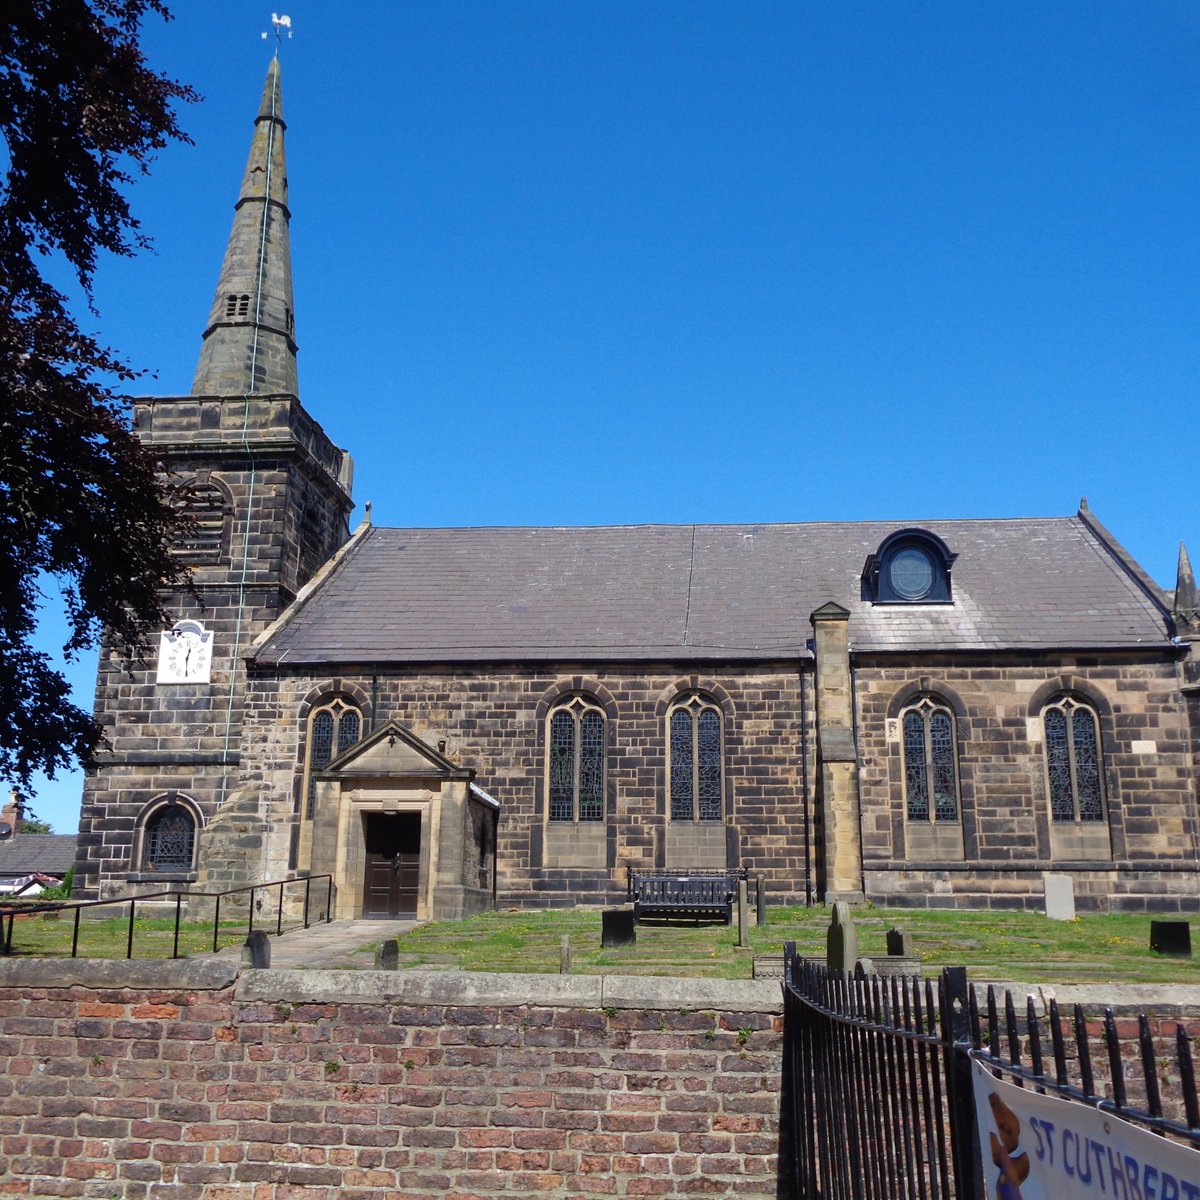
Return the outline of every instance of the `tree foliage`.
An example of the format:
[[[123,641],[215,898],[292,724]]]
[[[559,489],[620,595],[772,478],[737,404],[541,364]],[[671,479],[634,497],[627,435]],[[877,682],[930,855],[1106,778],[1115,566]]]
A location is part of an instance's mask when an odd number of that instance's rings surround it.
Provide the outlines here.
[[[190,89],[148,68],[139,45],[140,24],[147,13],[170,18],[159,0],[18,0],[0,14],[0,155],[7,155],[7,171],[0,185],[0,776],[27,785],[32,772],[54,770],[91,757],[101,733],[89,715],[69,701],[67,681],[33,642],[43,582],[54,576],[65,599],[70,634],[64,649],[68,657],[97,642],[103,628],[113,650],[135,658],[164,619],[158,587],[186,579],[169,549],[175,517],[156,463],[131,431],[118,387],[141,374],[79,327],[64,294],[47,281],[43,268],[54,260],[70,265],[91,308],[97,258],[104,253],[128,256],[147,244],[124,192],[157,152],[173,140],[188,141],[177,123],[174,106],[196,98]]]

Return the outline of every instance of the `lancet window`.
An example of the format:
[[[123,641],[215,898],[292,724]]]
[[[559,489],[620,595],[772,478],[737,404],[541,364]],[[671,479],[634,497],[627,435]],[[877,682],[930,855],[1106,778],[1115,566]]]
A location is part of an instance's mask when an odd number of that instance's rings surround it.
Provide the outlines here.
[[[902,714],[904,776],[907,813],[909,821],[957,821],[959,817],[959,793],[955,726],[952,711],[936,697],[926,696]]]
[[[1104,819],[1104,803],[1101,750],[1098,721],[1095,711],[1072,695],[1064,695],[1043,710],[1046,763],[1051,816],[1055,822],[1100,821]]]
[[[577,695],[552,709],[547,718],[548,819],[552,821],[598,822],[604,820],[605,766],[605,715],[590,696]]]
[[[721,712],[712,699],[702,692],[692,692],[678,698],[668,712],[670,791],[670,819],[678,821],[722,821],[724,814],[723,791],[723,733]]]

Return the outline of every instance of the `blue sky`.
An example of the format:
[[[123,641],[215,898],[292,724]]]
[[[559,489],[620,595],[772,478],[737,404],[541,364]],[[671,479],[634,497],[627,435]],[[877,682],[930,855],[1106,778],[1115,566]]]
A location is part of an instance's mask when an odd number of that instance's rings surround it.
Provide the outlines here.
[[[383,525],[546,524],[1024,516],[1073,514],[1081,495],[1159,582],[1172,587],[1180,539],[1200,558],[1200,510],[1195,501],[1200,161],[1200,11],[1193,2],[789,3],[677,0],[470,3],[451,0],[333,5],[300,0],[287,8],[296,34],[282,49],[302,400],[357,463],[355,494]],[[101,267],[97,331],[134,362],[158,373],[138,391],[188,392],[267,66],[269,14],[239,0],[175,0],[176,21],[146,25],[148,57],[205,95],[182,119],[197,144],[166,151],[133,199],[157,252]],[[81,782],[71,777],[43,787],[32,806],[64,832],[74,831]],[[89,698],[94,663],[74,671]]]

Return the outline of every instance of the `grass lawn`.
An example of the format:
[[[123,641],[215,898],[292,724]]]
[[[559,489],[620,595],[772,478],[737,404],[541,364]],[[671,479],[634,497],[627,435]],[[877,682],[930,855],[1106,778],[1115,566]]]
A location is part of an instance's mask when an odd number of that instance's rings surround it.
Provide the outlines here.
[[[714,925],[638,925],[636,946],[616,949],[600,948],[600,912],[586,910],[510,911],[481,914],[459,922],[444,922],[419,927],[399,939],[400,967],[557,973],[562,936],[570,937],[574,973],[751,978],[753,955],[781,954],[784,941],[795,941],[800,954],[823,955],[830,914],[826,908],[779,907],[768,910],[769,925],[750,929],[750,951],[736,949],[737,928]],[[1200,970],[1193,960],[1160,956],[1149,950],[1150,916],[1137,914],[1084,915],[1071,922],[1052,921],[1037,913],[961,912],[867,908],[853,909],[860,954],[884,955],[886,931],[894,925],[911,932],[914,949],[928,974],[948,965],[967,965],[973,979],[1058,984],[1092,982],[1200,982]]]
[[[60,916],[32,914],[18,917],[13,924],[12,951],[13,957],[70,957],[73,928],[73,914],[68,910]],[[101,920],[85,919],[80,922],[77,956],[81,958],[126,958],[129,930],[128,917]],[[174,919],[137,918],[134,924],[133,957],[140,959],[171,958],[174,944]],[[178,949],[179,957],[193,957],[211,953],[213,948],[213,925],[209,922],[181,922]],[[246,921],[222,921],[218,942],[219,948],[240,944],[246,937]],[[0,937],[7,936],[8,923],[6,919]]]
[[[510,910],[418,927],[399,939],[401,968],[543,973],[558,972],[562,937],[570,938],[573,971],[578,974],[668,975],[683,977],[751,978],[753,955],[781,954],[784,941],[795,941],[801,954],[823,955],[830,914],[826,908],[778,907],[769,909],[769,925],[750,928],[750,950],[738,950],[736,928],[719,925],[641,924],[634,947],[604,950],[600,945],[601,916],[598,910]],[[884,955],[886,930],[895,925],[908,931],[927,974],[945,965],[967,965],[972,979],[1057,984],[1097,982],[1200,983],[1200,965],[1192,960],[1164,957],[1149,951],[1150,916],[1131,914],[1085,915],[1072,922],[1052,921],[1037,913],[937,911],[866,908],[853,909],[861,954]],[[15,923],[13,953],[17,956],[69,956],[73,921],[66,914],[59,920],[30,915]],[[118,920],[80,922],[80,957],[124,958],[129,923]],[[174,921],[139,917],[135,923],[134,954],[136,958],[169,958],[172,950]],[[212,922],[185,923],[181,926],[180,955],[198,957],[212,951]],[[222,921],[221,947],[244,941],[245,923]],[[362,965],[369,965],[374,945],[362,946]],[[298,929],[286,937],[304,937]]]

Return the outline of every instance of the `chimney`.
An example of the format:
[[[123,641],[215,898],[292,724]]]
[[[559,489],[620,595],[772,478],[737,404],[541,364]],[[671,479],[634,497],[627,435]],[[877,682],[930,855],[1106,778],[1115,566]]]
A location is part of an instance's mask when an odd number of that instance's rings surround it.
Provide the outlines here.
[[[21,820],[22,802],[18,792],[15,788],[10,791],[8,802],[0,813],[0,821],[9,825],[14,836],[18,832]]]

